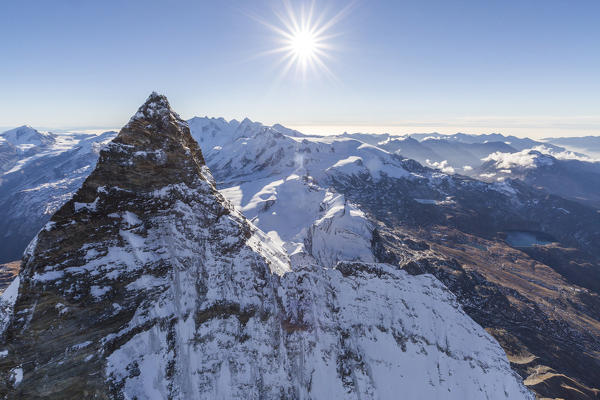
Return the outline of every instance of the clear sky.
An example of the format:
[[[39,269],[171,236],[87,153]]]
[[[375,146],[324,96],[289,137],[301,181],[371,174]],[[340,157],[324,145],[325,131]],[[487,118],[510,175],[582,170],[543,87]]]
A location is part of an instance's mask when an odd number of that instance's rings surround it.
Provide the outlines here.
[[[315,16],[323,15],[322,24],[344,11],[321,36],[323,61],[330,73],[319,67],[300,74],[294,66],[284,74],[283,53],[267,53],[281,46],[281,36],[267,24],[285,28],[277,15],[286,14],[282,1],[103,1],[3,1],[0,7],[0,127],[28,124],[40,128],[97,128],[122,126],[153,89],[167,95],[175,109],[186,119],[196,115],[242,119],[246,117],[268,124],[279,123],[311,132],[361,131],[402,133],[431,131],[481,133],[498,132],[536,137],[600,134],[600,0],[402,1],[356,0],[348,9],[348,1],[319,0],[314,3]],[[299,16],[311,3],[292,1],[293,12]]]

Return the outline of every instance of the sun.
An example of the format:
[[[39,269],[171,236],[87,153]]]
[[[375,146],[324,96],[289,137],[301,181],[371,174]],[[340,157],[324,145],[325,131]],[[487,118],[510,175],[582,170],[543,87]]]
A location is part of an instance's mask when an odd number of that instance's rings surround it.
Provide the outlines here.
[[[314,35],[311,31],[303,30],[294,33],[290,41],[290,45],[291,49],[299,59],[306,59],[314,57],[316,53],[317,47],[317,43],[316,39]]]
[[[306,27],[290,32],[289,36],[286,36],[287,46],[284,46],[285,53],[285,57],[288,61],[287,70],[293,65],[305,75],[308,70],[318,67],[322,69],[326,68],[323,58],[328,56],[326,52],[327,46],[322,42],[322,38],[319,37],[314,30],[309,27]]]
[[[261,23],[273,31],[276,35],[275,39],[279,46],[264,53],[267,54],[277,53],[282,55],[279,63],[280,67],[280,77],[287,75],[292,69],[304,77],[309,73],[324,73],[330,77],[336,78],[327,65],[327,63],[332,57],[332,53],[336,50],[332,43],[332,39],[338,35],[332,32],[334,26],[349,11],[350,5],[328,18],[324,13],[317,16],[315,12],[315,2],[305,3],[304,7],[295,9],[289,1],[283,0],[283,12],[275,12],[278,18],[278,23],[269,23],[259,19]]]

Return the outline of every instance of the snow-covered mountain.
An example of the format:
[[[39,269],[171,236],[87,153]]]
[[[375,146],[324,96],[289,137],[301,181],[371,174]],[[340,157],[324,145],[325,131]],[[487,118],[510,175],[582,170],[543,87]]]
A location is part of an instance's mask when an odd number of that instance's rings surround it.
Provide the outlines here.
[[[565,149],[547,142],[541,142],[526,138],[519,138],[512,136],[505,136],[501,134],[488,134],[474,135],[459,133],[451,135],[445,135],[436,133],[426,134],[391,135],[387,134],[378,134],[374,135],[356,133],[340,135],[347,137],[354,138],[417,161],[424,165],[443,170],[448,173],[459,173],[471,176],[471,171],[482,164],[482,159],[496,152],[505,153],[513,153],[542,145],[554,152],[564,152]]]
[[[29,126],[24,125],[20,127],[3,132],[0,136],[0,143],[6,142],[17,148],[21,152],[25,152],[30,149],[36,147],[45,147],[55,142],[55,136],[50,133],[43,133],[36,130]]]
[[[555,153],[543,146],[539,146],[532,149],[528,149],[515,153],[508,153],[498,152],[491,154],[483,159],[484,163],[472,173],[485,181],[495,181],[509,179],[519,179],[532,186],[542,188],[548,192],[589,205],[600,210],[600,162],[587,157],[581,157],[569,152],[561,152]]]
[[[436,133],[426,133],[422,134],[410,134],[409,136],[421,142],[431,140],[440,140],[459,143],[468,144],[504,143],[519,151],[538,146],[545,143],[528,138],[521,138],[510,135],[507,136],[499,133],[483,134],[469,134],[459,133],[448,135]],[[565,148],[548,144],[549,147],[556,151],[561,151]]]
[[[360,211],[333,193],[326,191],[319,219],[311,227],[312,244],[290,256],[279,244],[292,243],[282,238],[275,242],[244,217],[219,191],[187,124],[171,110],[165,97],[153,93],[113,141],[101,150],[96,167],[76,193],[51,218],[25,252],[21,274],[2,295],[3,320],[0,353],[0,394],[5,398],[136,398],[140,399],[239,398],[397,398],[399,392],[410,398],[469,399],[533,399],[511,368],[501,347],[486,331],[463,312],[455,297],[432,275],[412,276],[393,265],[364,260],[346,240],[347,234],[368,232],[373,227],[354,221],[364,219]],[[327,176],[337,170],[367,173],[375,179],[388,176],[410,176],[405,164],[367,147],[358,152],[361,161],[335,162]],[[295,167],[266,154],[267,165],[283,169]],[[266,168],[253,169],[242,164],[235,164],[267,178]],[[310,192],[310,181],[299,181],[293,184],[306,186]],[[242,121],[234,132],[247,132]],[[216,145],[226,149],[226,141]]]
[[[520,147],[537,143],[527,138],[514,144],[501,135],[447,138],[354,134],[322,137],[305,135],[278,125],[268,127],[247,119],[241,122],[210,118],[194,118],[188,121],[192,136],[198,141],[222,195],[264,232],[268,240],[288,257],[293,270],[303,270],[312,265],[335,269],[339,262],[371,265],[384,262],[412,274],[432,273],[452,291],[466,312],[498,340],[510,358],[511,365],[540,396],[569,398],[576,392],[594,399],[600,358],[594,355],[600,346],[600,316],[598,312],[600,285],[599,215],[594,209],[548,194],[516,176],[482,183],[479,169],[466,170],[455,168],[446,160],[445,148],[468,150],[472,157],[521,156]],[[45,209],[44,195],[32,189],[49,182],[47,195],[70,197],[77,186],[62,187],[54,183],[73,170],[68,161],[88,157],[90,168],[81,171],[80,182],[90,173],[98,154],[80,136],[72,135],[71,147],[45,158],[44,170],[57,173],[35,180],[32,172],[18,191],[7,190],[3,209],[8,228],[28,225],[31,233],[22,235],[22,246],[51,216],[33,219]],[[542,154],[571,158],[581,156],[547,146]],[[425,145],[443,140],[456,146],[440,145],[441,156]],[[409,150],[419,154],[427,168],[405,156]],[[116,135],[109,132],[95,142],[99,146]],[[33,159],[23,162],[23,169],[37,170]],[[451,174],[455,172],[472,175],[475,179]]]
[[[55,138],[52,134],[42,133],[28,126],[23,126],[4,132],[0,136],[0,172],[6,171],[13,167],[19,160],[44,149],[54,143]]]

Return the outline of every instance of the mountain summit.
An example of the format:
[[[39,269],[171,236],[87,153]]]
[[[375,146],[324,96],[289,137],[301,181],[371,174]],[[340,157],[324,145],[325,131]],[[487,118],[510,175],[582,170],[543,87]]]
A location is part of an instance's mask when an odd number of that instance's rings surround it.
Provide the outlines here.
[[[54,142],[55,138],[51,133],[42,133],[31,127],[26,125],[24,125],[4,132],[0,135],[0,143],[5,141],[18,148],[26,150],[33,146],[44,146]]]
[[[107,151],[101,152],[98,169],[103,169],[102,165],[107,165],[107,169],[112,169],[111,182],[117,186],[131,190],[141,190],[146,191],[163,188],[165,185],[183,182],[190,186],[195,179],[206,179],[211,175],[206,169],[202,153],[196,141],[192,138],[187,124],[172,110],[166,97],[153,92],[108,147]],[[98,177],[101,181],[106,178],[103,175]]]
[[[172,111],[165,97],[153,93],[115,139],[101,151],[97,166],[74,196],[55,214],[30,245],[23,258],[21,273],[1,297],[0,342],[0,397],[38,399],[91,398],[103,399],[314,398],[396,398],[400,392],[411,398],[475,399],[486,398],[528,399],[533,398],[512,371],[499,344],[461,310],[454,296],[430,275],[412,276],[387,264],[340,262],[334,269],[310,264],[292,271],[286,254],[221,196],[186,123]]]

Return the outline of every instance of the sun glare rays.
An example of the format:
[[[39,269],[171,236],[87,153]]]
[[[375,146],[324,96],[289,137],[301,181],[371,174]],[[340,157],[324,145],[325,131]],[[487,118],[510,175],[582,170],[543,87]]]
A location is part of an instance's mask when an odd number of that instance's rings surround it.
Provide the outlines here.
[[[281,56],[277,65],[279,72],[279,79],[293,73],[306,79],[309,74],[325,74],[328,78],[337,79],[327,65],[327,61],[331,60],[336,49],[330,41],[340,34],[332,33],[332,28],[348,13],[351,4],[329,18],[324,11],[317,15],[315,9],[315,1],[303,5],[298,8],[294,8],[289,0],[283,0],[283,10],[275,13],[278,22],[270,23],[260,19],[258,20],[276,34],[276,47],[261,54],[273,54],[277,54]]]

